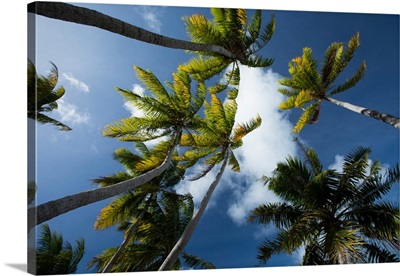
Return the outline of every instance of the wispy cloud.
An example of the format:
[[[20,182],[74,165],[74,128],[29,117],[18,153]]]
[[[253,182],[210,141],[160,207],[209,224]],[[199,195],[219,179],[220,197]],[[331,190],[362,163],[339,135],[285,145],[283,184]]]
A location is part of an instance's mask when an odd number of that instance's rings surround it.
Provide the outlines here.
[[[79,111],[77,106],[67,102],[63,99],[62,98],[57,101],[58,105],[58,109],[54,110],[61,116],[61,122],[66,123],[66,124],[70,123],[73,125],[87,124],[90,120],[90,116],[88,112],[87,111],[83,112]]]
[[[80,91],[87,93],[90,91],[89,88],[89,86],[83,82],[75,78],[72,74],[68,73],[63,73],[62,75],[68,82],[71,86],[79,90]]]
[[[126,101],[124,104],[124,108],[129,112],[130,112],[132,117],[139,117],[143,116],[143,111],[134,107],[131,103]],[[133,87],[132,91],[135,93],[142,95],[146,94],[145,93],[145,89],[142,86],[138,84],[134,84]]]
[[[146,24],[147,28],[154,32],[159,33],[161,32],[162,23],[159,19],[160,15],[160,11],[158,8],[152,7],[143,7],[140,9],[140,13],[142,17]]]
[[[259,114],[262,119],[262,125],[243,139],[244,145],[235,151],[241,167],[240,178],[245,181],[232,181],[234,176],[233,173],[228,173],[231,181],[227,181],[224,185],[228,185],[234,192],[234,196],[228,210],[228,215],[238,224],[245,223],[249,215],[250,211],[261,204],[278,201],[277,197],[269,191],[259,179],[264,175],[270,176],[272,172],[276,167],[277,162],[284,160],[289,155],[296,155],[296,145],[293,141],[293,137],[291,133],[292,126],[287,117],[287,113],[282,113],[277,107],[283,99],[282,95],[276,92],[279,87],[278,80],[282,77],[271,70],[267,70],[245,67],[241,67],[241,79],[237,101],[238,103],[237,122],[245,122]]]

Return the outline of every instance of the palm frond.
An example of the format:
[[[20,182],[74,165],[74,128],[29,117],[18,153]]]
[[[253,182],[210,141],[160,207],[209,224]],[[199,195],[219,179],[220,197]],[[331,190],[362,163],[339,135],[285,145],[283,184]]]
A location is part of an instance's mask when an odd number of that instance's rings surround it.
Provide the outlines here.
[[[211,263],[205,260],[193,255],[187,253],[183,253],[182,256],[183,261],[190,267],[192,268],[209,269],[215,269],[216,267]]]
[[[200,56],[191,59],[187,63],[179,65],[178,70],[182,70],[192,75],[194,78],[202,80],[207,80],[219,74],[228,66],[230,62],[220,57],[213,57],[205,58]]]
[[[366,64],[364,61],[359,67],[356,72],[351,78],[347,79],[346,80],[344,84],[339,85],[335,88],[329,93],[329,96],[340,93],[353,87],[362,79],[365,73],[366,69]]]
[[[292,131],[296,133],[299,133],[305,126],[310,120],[313,116],[314,114],[317,110],[318,105],[316,104],[312,104],[308,106],[300,117],[293,129]]]
[[[235,142],[239,141],[240,140],[245,136],[256,129],[261,125],[262,120],[260,116],[258,114],[256,117],[245,123],[238,124],[233,130],[233,136],[232,141]]]
[[[134,71],[135,69],[136,76],[145,86],[145,88],[155,94],[156,98],[161,102],[167,103],[171,104],[171,100],[170,95],[168,92],[156,76],[149,70],[145,70],[137,66],[134,66]]]

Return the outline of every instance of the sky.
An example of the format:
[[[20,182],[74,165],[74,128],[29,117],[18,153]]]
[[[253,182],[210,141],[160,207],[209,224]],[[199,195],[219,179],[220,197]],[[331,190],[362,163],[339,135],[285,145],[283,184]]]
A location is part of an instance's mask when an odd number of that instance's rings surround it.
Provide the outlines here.
[[[210,261],[218,268],[247,268],[257,266],[257,246],[277,232],[274,228],[249,224],[247,220],[250,210],[262,204],[279,200],[257,180],[264,175],[271,175],[278,161],[283,161],[288,155],[297,156],[300,151],[292,139],[297,136],[308,146],[314,148],[325,168],[332,167],[338,168],[343,157],[358,145],[372,148],[371,159],[380,161],[385,166],[391,166],[399,161],[399,132],[393,127],[326,102],[322,104],[321,116],[317,124],[306,126],[299,135],[294,135],[291,130],[299,116],[299,111],[280,111],[277,107],[285,98],[275,91],[279,88],[278,80],[288,76],[288,63],[292,58],[301,55],[303,47],[311,47],[316,58],[321,61],[326,48],[333,42],[347,42],[356,32],[360,33],[361,45],[339,81],[348,78],[364,59],[367,65],[366,75],[355,87],[334,98],[362,106],[399,116],[399,15],[383,14],[340,12],[316,12],[263,8],[263,22],[267,24],[272,11],[276,18],[276,30],[271,42],[259,53],[275,60],[271,67],[263,69],[241,67],[241,82],[239,88],[237,122],[245,122],[259,114],[263,119],[261,127],[244,138],[244,145],[236,151],[241,167],[241,173],[226,171],[185,251]],[[59,102],[59,108],[50,115],[73,128],[71,132],[63,132],[50,125],[36,125],[36,172],[38,187],[37,204],[94,188],[91,179],[111,174],[122,169],[121,165],[111,158],[115,149],[129,145],[101,135],[101,130],[106,124],[131,116],[135,111],[126,105],[114,87],[142,90],[141,84],[134,76],[133,65],[149,69],[162,81],[171,81],[171,75],[180,63],[187,62],[190,56],[183,51],[143,43],[95,28],[36,16],[36,66],[39,74],[46,75],[51,68],[50,61],[57,65],[59,72],[59,85],[66,89],[66,94]],[[208,6],[192,8],[164,5],[147,6],[153,2],[145,5],[74,4],[96,10],[140,27],[175,38],[188,39],[181,17],[195,13],[203,13],[210,18]],[[123,237],[113,229],[97,232],[92,229],[98,212],[111,200],[105,200],[70,212],[48,221],[52,230],[62,233],[65,239],[72,243],[82,237],[86,240],[86,253],[78,267],[78,273],[92,273],[84,267],[96,255],[106,248],[119,245]],[[183,181],[176,187],[179,193],[191,192],[197,205],[217,172],[212,170],[206,177],[195,182]],[[276,255],[267,263],[267,267],[294,266],[301,262],[302,250],[290,255]],[[389,198],[398,202],[399,192],[397,188],[390,193]],[[24,171],[26,163],[21,162],[17,167]]]

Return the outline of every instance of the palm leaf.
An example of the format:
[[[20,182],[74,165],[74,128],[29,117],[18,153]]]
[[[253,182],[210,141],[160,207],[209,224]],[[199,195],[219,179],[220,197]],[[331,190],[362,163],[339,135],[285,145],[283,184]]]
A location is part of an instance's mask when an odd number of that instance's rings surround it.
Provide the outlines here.
[[[214,269],[216,268],[213,264],[198,257],[187,253],[183,253],[182,256],[183,261],[190,267],[192,268],[209,269]]]
[[[317,104],[312,104],[308,106],[300,117],[292,131],[296,133],[299,133],[310,120],[314,114],[317,110]]]
[[[258,114],[257,117],[252,119],[249,121],[245,123],[239,124],[233,129],[233,136],[232,141],[235,142],[239,141],[240,140],[246,135],[258,128],[261,124],[262,120],[260,116]]]
[[[137,66],[133,66],[136,73],[136,77],[145,85],[146,89],[152,92],[156,95],[156,97],[160,102],[169,103],[171,104],[171,101],[169,93],[158,79],[150,70],[145,70]]]
[[[329,93],[329,96],[340,93],[353,87],[362,79],[365,73],[366,69],[366,64],[364,61],[359,67],[357,70],[357,71],[351,78],[347,79],[346,80],[344,84],[339,85],[335,88]]]
[[[219,74],[228,66],[230,62],[225,60],[224,58],[214,57],[206,58],[199,56],[200,57],[192,58],[188,63],[179,65],[178,70],[182,70],[190,74],[197,79],[207,80],[214,76]]]

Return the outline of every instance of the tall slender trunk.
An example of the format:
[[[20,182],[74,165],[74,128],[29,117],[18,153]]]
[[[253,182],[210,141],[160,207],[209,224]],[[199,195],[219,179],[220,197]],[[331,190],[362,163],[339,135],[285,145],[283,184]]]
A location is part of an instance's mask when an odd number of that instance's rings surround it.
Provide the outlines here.
[[[111,272],[111,269],[115,264],[118,260],[124,250],[134,235],[137,228],[141,222],[144,216],[147,211],[152,199],[153,195],[150,195],[142,211],[134,224],[129,228],[128,233],[121,244],[118,249],[102,271],[102,273],[106,273]]]
[[[28,209],[28,232],[35,226],[60,215],[83,206],[109,198],[136,188],[146,183],[159,175],[167,169],[171,160],[176,147],[177,146],[181,136],[181,129],[177,128],[174,140],[168,153],[162,164],[156,168],[140,176],[110,186],[98,188],[93,190],[86,191],[55,200],[47,202],[35,207]]]
[[[186,227],[180,238],[175,245],[161,266],[160,265],[159,271],[166,270],[170,270],[189,241],[203,214],[210,199],[222,176],[228,161],[229,157],[229,151],[227,150],[223,163],[219,171],[214,180],[207,191],[200,204],[198,209]]]
[[[334,99],[329,97],[325,97],[324,99],[328,100],[328,101],[337,105],[348,109],[352,111],[363,115],[368,116],[380,121],[384,122],[393,126],[396,128],[400,128],[400,119],[394,116],[384,113],[370,109],[358,106],[345,102],[337,100]]]
[[[194,51],[211,52],[223,55],[229,58],[234,58],[236,56],[221,46],[215,45],[196,43],[188,41],[180,40],[160,35],[127,23],[118,19],[114,18],[93,10],[68,4],[59,2],[34,2],[29,4],[28,5],[28,12],[34,13],[40,15],[51,18],[85,25],[92,26],[144,42],[170,48]]]

